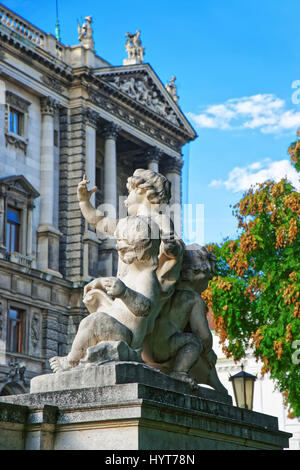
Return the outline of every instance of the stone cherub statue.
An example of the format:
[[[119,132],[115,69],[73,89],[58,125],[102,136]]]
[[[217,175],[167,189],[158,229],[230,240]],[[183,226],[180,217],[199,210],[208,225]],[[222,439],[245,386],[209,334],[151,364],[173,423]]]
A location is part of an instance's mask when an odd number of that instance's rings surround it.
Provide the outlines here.
[[[119,256],[117,277],[96,278],[84,287],[84,301],[90,313],[81,323],[69,354],[65,357],[56,356],[49,361],[53,372],[65,370],[91,362],[100,363],[106,360],[127,360],[144,362],[192,385],[204,383],[223,393],[228,393],[219,380],[215,368],[216,356],[212,349],[212,337],[206,317],[206,308],[201,296],[215,270],[215,259],[207,250],[198,245],[186,247],[174,232],[173,224],[166,212],[171,195],[169,182],[166,177],[150,170],[137,169],[127,181],[128,197],[125,203],[129,216],[119,220],[109,217],[91,205],[90,199],[97,187],[88,190],[89,181],[85,177],[78,185],[77,194],[81,211],[86,221],[99,231],[116,237]]]
[[[218,378],[215,367],[217,357],[212,349],[213,340],[206,315],[206,306],[200,294],[207,288],[208,282],[214,275],[216,266],[216,258],[204,247],[194,244],[186,247],[183,258],[180,276],[174,294],[161,311],[154,329],[144,342],[143,359],[148,363],[174,377],[192,384],[204,383],[223,393],[228,393]]]
[[[149,217],[141,216],[129,216],[119,221],[116,231],[117,247],[120,261],[126,264],[128,268],[126,272],[118,277],[101,277],[86,286],[83,301],[91,313],[81,321],[70,352],[67,356],[63,357],[56,356],[50,359],[50,366],[54,372],[68,370],[78,365],[80,361],[89,362],[102,361],[107,358],[107,354],[119,360],[129,359],[141,362],[140,353],[145,336],[153,330],[156,317],[159,311],[159,300],[160,288],[156,273],[160,241],[158,226]]]
[[[155,276],[159,278],[159,303],[155,308],[155,314],[151,315],[153,319],[157,316],[162,305],[170,296],[174,289],[180,270],[178,263],[182,250],[182,243],[176,239],[171,219],[164,212],[164,207],[168,204],[170,197],[170,183],[164,176],[149,170],[140,169],[135,171],[132,177],[128,178],[127,186],[129,191],[128,197],[125,202],[129,216],[139,218],[147,218],[152,229],[151,234],[151,244],[158,247],[157,260],[155,267]],[[122,244],[118,237],[125,220],[127,225],[128,219],[117,220],[106,216],[91,205],[90,198],[97,188],[87,189],[88,181],[85,176],[79,184],[77,192],[80,208],[85,219],[99,231],[113,236],[117,235],[117,248],[119,252],[118,269],[118,281],[114,278],[97,278],[87,285],[84,290],[85,296],[84,301],[93,317],[89,316],[82,321],[72,346],[70,354],[63,358],[56,356],[49,361],[53,371],[66,370],[76,366],[88,348],[94,345],[90,341],[108,341],[109,335],[91,339],[91,334],[87,332],[87,341],[83,341],[84,336],[83,332],[94,318],[103,317],[103,312],[108,316],[119,320],[118,314],[114,312],[116,304],[111,300],[111,296],[116,297],[115,289],[116,284],[122,291],[120,281],[126,280],[128,274],[135,287],[138,277],[131,274],[133,267],[128,260],[132,256],[125,252],[128,248],[128,241],[122,249]],[[143,338],[133,332],[140,329],[138,315],[133,314],[127,304],[127,315],[125,323],[127,328],[122,340],[134,348],[141,348],[144,336],[149,333],[154,326],[154,320],[149,321],[150,326],[143,330]],[[135,249],[137,253],[141,250],[141,241],[135,233],[136,229],[131,225],[132,234],[126,235],[131,241],[131,253]],[[146,270],[145,259],[135,261],[139,264],[138,271]],[[154,281],[140,289],[154,289]],[[147,284],[147,279],[140,274],[138,283],[143,282]],[[164,287],[164,298],[161,297],[161,283]],[[115,341],[116,335],[111,331],[111,340]],[[138,293],[133,293],[130,298],[133,299],[135,295],[139,298]],[[127,289],[126,302],[129,297]],[[150,243],[148,238],[146,243]],[[126,301],[122,298],[122,303]],[[121,331],[125,331],[123,326]],[[84,348],[80,345],[84,344]]]
[[[93,30],[91,26],[92,20],[92,16],[88,16],[84,18],[86,22],[81,26],[79,22],[78,23],[78,40],[81,42],[82,46],[88,49],[94,49]]]

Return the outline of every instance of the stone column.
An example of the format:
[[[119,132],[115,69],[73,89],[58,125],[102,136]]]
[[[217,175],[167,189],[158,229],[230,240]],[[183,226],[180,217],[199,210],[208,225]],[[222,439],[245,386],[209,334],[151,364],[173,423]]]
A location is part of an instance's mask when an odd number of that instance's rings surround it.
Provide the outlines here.
[[[104,205],[103,209],[106,214],[107,215],[114,218],[118,217],[117,190],[117,164],[116,145],[117,137],[120,131],[120,126],[114,123],[107,123],[102,132],[102,136],[105,138],[104,145]],[[102,274],[109,276],[114,275],[116,270],[115,261],[115,240],[108,238],[102,243],[100,257],[100,270]]]
[[[98,120],[98,113],[90,109],[86,109],[86,159],[85,172],[89,181],[90,181],[89,188],[93,188],[96,184],[96,132]],[[90,281],[90,277],[97,277],[98,251],[99,241],[95,232],[85,220],[85,230],[83,238],[83,278]],[[95,208],[95,193],[92,194],[90,201]]]
[[[52,274],[59,275],[58,271],[59,261],[59,240],[60,232],[53,226],[54,212],[54,197],[59,195],[54,195],[54,112],[57,104],[53,98],[44,96],[41,100],[41,113],[42,117],[41,134],[40,163],[40,220],[38,230],[38,257],[37,261],[38,269],[48,272]]]
[[[163,152],[162,150],[157,147],[154,148],[154,149],[147,151],[147,153],[146,157],[147,161],[148,169],[157,173],[159,172],[159,163],[161,159]]]
[[[87,109],[86,112],[86,173],[87,177],[90,181],[90,188],[94,187],[96,183],[96,132],[98,119],[98,115],[94,110]],[[93,194],[90,200],[93,206],[95,202],[95,194]]]
[[[115,211],[117,211],[117,169],[116,142],[118,134],[120,131],[120,126],[114,123],[111,123],[104,127],[102,134],[105,140],[104,147],[104,202],[106,205],[110,205],[115,208]]]
[[[40,178],[40,224],[43,225],[53,226],[54,190],[54,111],[57,103],[50,97],[42,97],[41,102],[42,125],[41,129]]]
[[[165,168],[165,174],[168,179],[171,183],[171,198],[170,202],[171,210],[171,216],[173,220],[174,224],[175,231],[178,236],[181,236],[181,214],[182,210],[181,203],[181,170],[183,165],[182,161],[174,157],[173,159],[168,162]]]

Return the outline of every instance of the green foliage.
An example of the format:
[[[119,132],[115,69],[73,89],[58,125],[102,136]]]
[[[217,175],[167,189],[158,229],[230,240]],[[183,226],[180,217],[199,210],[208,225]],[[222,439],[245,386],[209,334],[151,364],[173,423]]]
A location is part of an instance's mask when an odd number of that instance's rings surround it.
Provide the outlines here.
[[[228,240],[220,245],[207,246],[217,256],[218,262],[217,274],[210,282],[208,288],[203,294],[204,299],[213,311],[216,331],[219,335],[225,354],[239,361],[251,347],[256,358],[263,362],[262,374],[269,372],[277,387],[284,394],[291,416],[300,416],[300,352],[297,356],[300,345],[296,345],[296,340],[300,340],[300,276],[299,271],[300,249],[300,194],[284,179],[278,183],[267,181],[249,190],[235,207],[233,212],[239,221],[240,235],[236,240]],[[288,149],[294,166],[299,172],[300,140],[298,140]]]

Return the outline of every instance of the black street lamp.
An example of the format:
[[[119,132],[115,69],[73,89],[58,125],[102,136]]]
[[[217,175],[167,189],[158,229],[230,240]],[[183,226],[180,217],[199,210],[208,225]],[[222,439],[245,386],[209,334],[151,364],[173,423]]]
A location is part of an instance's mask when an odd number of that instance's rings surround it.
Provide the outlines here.
[[[253,401],[254,383],[257,377],[252,375],[248,373],[243,370],[243,366],[241,366],[242,370],[238,373],[233,376],[230,376],[229,380],[232,382],[236,405],[241,408],[245,408],[252,411],[253,405]]]

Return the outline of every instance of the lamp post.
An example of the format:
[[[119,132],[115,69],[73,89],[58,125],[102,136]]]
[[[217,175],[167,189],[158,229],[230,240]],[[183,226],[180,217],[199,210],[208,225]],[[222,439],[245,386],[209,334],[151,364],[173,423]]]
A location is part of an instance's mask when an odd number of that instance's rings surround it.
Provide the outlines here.
[[[243,370],[243,365],[241,366],[242,370],[238,373],[233,376],[230,376],[229,380],[232,382],[236,405],[241,408],[245,408],[252,411],[253,405],[253,401],[254,383],[257,377],[248,373]]]

